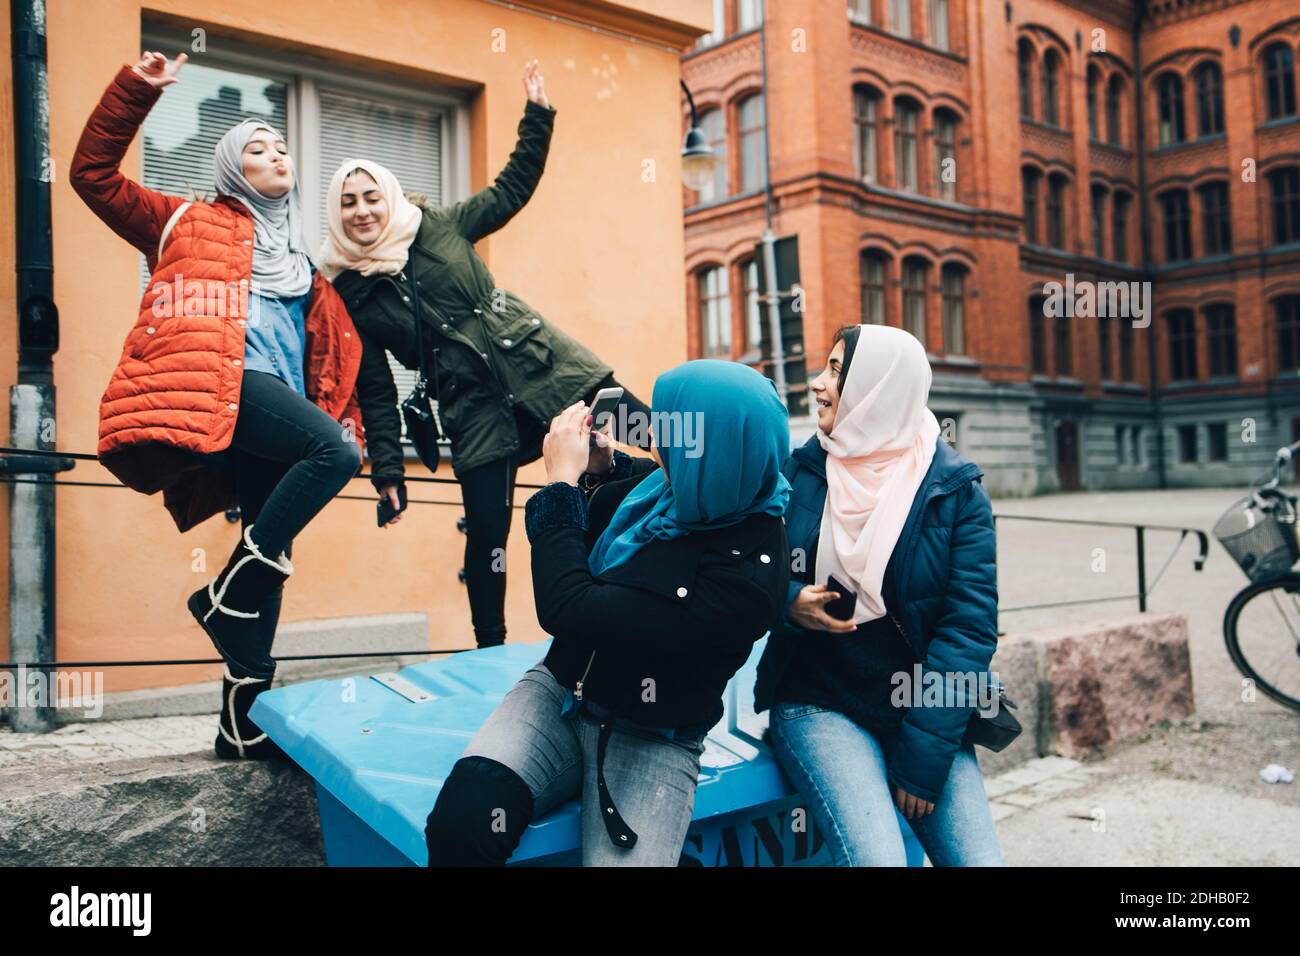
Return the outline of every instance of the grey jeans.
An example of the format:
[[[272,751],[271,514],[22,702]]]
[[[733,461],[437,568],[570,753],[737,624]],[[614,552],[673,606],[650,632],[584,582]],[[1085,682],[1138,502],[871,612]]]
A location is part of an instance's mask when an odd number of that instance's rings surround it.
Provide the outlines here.
[[[638,835],[637,843],[631,849],[613,845],[601,817],[596,774],[598,722],[581,708],[562,716],[566,690],[541,662],[530,669],[507,694],[472,739],[463,756],[483,756],[507,766],[524,780],[534,798],[534,820],[572,797],[581,795],[582,862],[584,866],[677,866],[692,817],[703,737],[680,737],[670,740],[653,730],[617,723],[609,741],[604,762],[605,779],[618,812]]]

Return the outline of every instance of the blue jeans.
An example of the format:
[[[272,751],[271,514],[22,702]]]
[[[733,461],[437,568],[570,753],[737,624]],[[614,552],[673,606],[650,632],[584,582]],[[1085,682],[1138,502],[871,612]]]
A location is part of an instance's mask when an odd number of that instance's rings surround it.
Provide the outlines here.
[[[888,764],[881,746],[874,735],[839,712],[812,705],[779,703],[772,705],[769,727],[773,749],[781,765],[809,805],[837,866],[906,866],[904,846],[886,773]],[[940,797],[931,813],[908,822],[934,866],[1005,866],[974,751],[968,746],[958,750]]]

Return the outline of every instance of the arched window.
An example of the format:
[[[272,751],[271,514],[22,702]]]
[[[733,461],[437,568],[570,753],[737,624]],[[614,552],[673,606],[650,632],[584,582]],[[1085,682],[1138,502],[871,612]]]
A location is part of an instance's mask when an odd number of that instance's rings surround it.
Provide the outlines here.
[[[1048,50],[1044,56],[1041,67],[1042,122],[1054,126],[1060,126],[1059,94],[1060,55],[1054,50]]]
[[[1028,304],[1028,313],[1030,337],[1030,349],[1031,371],[1036,374],[1047,375],[1047,345],[1046,336],[1045,297],[1037,295],[1030,297]]]
[[[1191,234],[1189,201],[1187,189],[1172,189],[1158,196],[1161,206],[1164,225],[1166,262],[1182,261],[1191,258]]]
[[[929,0],[927,8],[932,45],[943,50],[948,50],[950,46],[949,25],[949,0]]]
[[[742,173],[741,189],[747,191],[764,186],[766,179],[766,163],[764,138],[765,106],[763,93],[757,93],[749,96],[740,102],[737,109],[739,126],[738,136]]]
[[[763,323],[765,319],[759,300],[760,291],[758,287],[758,271],[756,259],[750,258],[740,266],[743,288],[745,320],[746,346],[751,349],[759,348],[761,343]]]
[[[901,98],[895,101],[895,163],[896,185],[900,190],[915,191],[918,186],[917,148],[920,110],[914,101]]]
[[[1273,119],[1296,115],[1296,95],[1293,54],[1291,48],[1281,42],[1267,48],[1263,55],[1268,119]]]
[[[1115,322],[1112,316],[1108,315],[1098,315],[1098,351],[1099,377],[1103,382],[1111,380],[1113,373],[1112,328]]]
[[[763,0],[737,0],[737,28],[739,32],[756,29],[762,25],[764,10]]]
[[[1183,94],[1183,85],[1181,77],[1173,73],[1164,73],[1157,81],[1159,130],[1159,145],[1162,146],[1185,141],[1185,134]]]
[[[1058,172],[1049,176],[1046,203],[1046,221],[1047,243],[1051,247],[1060,249],[1065,247],[1065,195],[1067,183],[1066,177]]]
[[[1210,376],[1236,378],[1238,374],[1237,339],[1235,320],[1235,310],[1232,304],[1217,304],[1209,306],[1205,309]]]
[[[1018,46],[1018,82],[1020,115],[1024,118],[1033,118],[1034,113],[1033,108],[1032,79],[1033,75],[1034,51],[1028,40],[1020,39]]]
[[[1196,325],[1194,312],[1187,309],[1178,309],[1167,313],[1166,324],[1169,350],[1170,374],[1170,381],[1185,381],[1197,379]]]
[[[934,113],[934,142],[936,191],[939,197],[950,200],[956,200],[956,183],[957,171],[956,146],[958,119],[955,113],[941,108]]]
[[[1055,374],[1059,376],[1069,376],[1073,374],[1072,350],[1072,328],[1075,318],[1061,313],[1054,319],[1053,354]]]
[[[877,251],[868,250],[861,253],[859,259],[861,302],[861,322],[866,324],[886,325],[885,311],[886,307],[886,279],[888,260],[884,254]]]
[[[1107,133],[1106,138],[1108,143],[1118,145],[1122,143],[1121,127],[1122,111],[1123,80],[1117,75],[1111,77],[1107,84],[1106,101],[1106,119]]]
[[[1039,186],[1041,175],[1037,170],[1031,167],[1024,167],[1022,171],[1022,185],[1023,207],[1022,212],[1025,235],[1025,242],[1029,244],[1039,244],[1040,240],[1039,228],[1038,203]]]
[[[964,318],[964,289],[966,270],[963,266],[956,264],[944,265],[941,272],[943,343],[944,353],[951,355],[962,355],[966,353]]]
[[[1118,349],[1119,363],[1119,380],[1123,382],[1130,382],[1135,381],[1135,356],[1133,323],[1129,321],[1119,321],[1118,325],[1119,337]]]
[[[1087,74],[1086,99],[1088,134],[1091,140],[1100,140],[1099,96],[1102,83],[1100,70],[1095,66],[1090,65]]]
[[[712,178],[704,187],[696,192],[700,203],[721,199],[728,195],[727,139],[725,120],[725,111],[721,109],[711,109],[700,114],[698,120],[700,128],[717,159]]]
[[[1204,137],[1224,133],[1224,117],[1222,73],[1218,65],[1213,63],[1207,63],[1199,67],[1194,75],[1197,105],[1198,135]]]
[[[889,18],[890,31],[902,37],[912,37],[910,0],[888,0],[890,13]]]
[[[1279,371],[1293,371],[1300,370],[1300,295],[1282,296],[1273,302],[1278,345]]]
[[[727,268],[720,266],[702,268],[696,273],[698,303],[700,319],[703,357],[731,357],[731,305]]]
[[[1117,191],[1112,198],[1111,210],[1112,218],[1112,259],[1121,262],[1128,262],[1128,244],[1129,214],[1131,203],[1131,194]]]
[[[855,141],[855,164],[859,178],[870,183],[878,182],[880,94],[869,87],[857,86],[854,90],[854,119],[856,132]]]
[[[903,261],[903,311],[904,329],[912,334],[924,345],[926,344],[926,279],[928,267],[926,260],[914,256]]]
[[[1105,256],[1105,230],[1106,218],[1105,213],[1108,191],[1104,186],[1094,185],[1091,190],[1091,233],[1093,253],[1099,258]]]
[[[1283,245],[1300,242],[1300,168],[1290,167],[1277,170],[1269,174],[1270,199],[1273,221],[1274,244]]]
[[[1217,182],[1203,185],[1197,188],[1201,206],[1204,255],[1219,255],[1231,252],[1231,226],[1229,210],[1229,188],[1227,182]]]

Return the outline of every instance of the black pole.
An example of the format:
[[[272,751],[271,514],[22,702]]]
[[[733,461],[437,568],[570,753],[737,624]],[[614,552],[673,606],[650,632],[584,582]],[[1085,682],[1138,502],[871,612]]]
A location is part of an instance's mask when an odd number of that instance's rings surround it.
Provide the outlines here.
[[[58,313],[54,302],[50,189],[56,173],[49,147],[49,126],[44,0],[11,0],[11,16],[16,212],[15,224],[19,355],[17,383],[10,389],[10,446],[52,451],[55,444],[55,402],[52,359],[59,341]],[[31,483],[10,485],[9,560],[10,656],[17,662],[55,659],[55,510],[53,475],[42,468]],[[12,728],[20,732],[47,732],[55,725],[54,685],[40,672],[30,675],[42,685],[19,687],[7,715]]]
[[[1132,38],[1134,53],[1134,87],[1132,100],[1136,123],[1136,136],[1135,149],[1137,160],[1142,280],[1152,282],[1152,295],[1148,303],[1150,324],[1148,328],[1148,357],[1149,391],[1156,441],[1156,459],[1158,487],[1162,489],[1168,487],[1165,440],[1159,393],[1157,351],[1160,327],[1155,315],[1154,300],[1154,271],[1152,266],[1150,214],[1146,172],[1146,131],[1143,86],[1144,79],[1141,43],[1141,27],[1146,15],[1146,0],[1138,0],[1132,28]]]

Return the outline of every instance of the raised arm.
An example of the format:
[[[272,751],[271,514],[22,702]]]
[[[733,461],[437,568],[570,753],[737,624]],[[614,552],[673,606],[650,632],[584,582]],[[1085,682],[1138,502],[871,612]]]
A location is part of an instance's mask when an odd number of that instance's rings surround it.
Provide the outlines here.
[[[501,228],[523,208],[532,196],[541,178],[549,150],[555,113],[546,96],[536,61],[532,61],[525,70],[524,83],[528,98],[523,116],[518,126],[517,143],[506,165],[491,185],[447,210],[460,233],[473,243]]]
[[[184,53],[170,64],[160,53],[146,53],[134,67],[124,65],[109,85],[89,118],[78,142],[70,172],[71,186],[95,214],[120,236],[145,254],[152,269],[157,252],[157,242],[168,219],[184,200],[145,187],[121,173],[120,163],[145,118],[165,87],[176,80],[176,73],[186,60]]]

